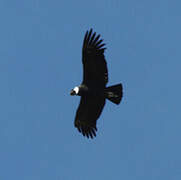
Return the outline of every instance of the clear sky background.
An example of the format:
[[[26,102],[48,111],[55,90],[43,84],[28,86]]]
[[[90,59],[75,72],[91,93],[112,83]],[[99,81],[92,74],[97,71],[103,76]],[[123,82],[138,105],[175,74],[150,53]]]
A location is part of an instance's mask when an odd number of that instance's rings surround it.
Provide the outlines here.
[[[181,83],[180,79],[181,59],[181,0],[154,0],[150,1],[138,0],[94,0],[90,1],[84,0],[31,0],[25,1],[11,0],[0,0],[0,7],[0,180],[110,180],[181,180]],[[81,50],[84,33],[92,27],[98,33],[102,35],[107,47],[105,54],[109,70],[109,85],[122,82],[124,87],[124,97],[122,103],[118,106],[108,101],[97,124],[98,128],[97,137],[92,140],[84,138],[73,125],[75,115],[79,102],[79,97],[72,97],[68,94],[73,87],[80,84],[82,80]]]

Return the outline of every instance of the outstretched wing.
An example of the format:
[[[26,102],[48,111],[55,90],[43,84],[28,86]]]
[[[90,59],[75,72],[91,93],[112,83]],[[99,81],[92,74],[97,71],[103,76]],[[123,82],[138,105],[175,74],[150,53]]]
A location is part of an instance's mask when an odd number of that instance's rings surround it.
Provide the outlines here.
[[[81,134],[82,133],[85,136],[93,138],[95,136],[96,136],[97,127],[96,126],[96,122],[100,115],[102,111],[105,104],[105,98],[103,97],[91,97],[87,96],[87,97],[82,96],[80,102],[79,106],[77,110],[74,124],[77,128]]]
[[[89,30],[91,31],[87,31],[84,38],[82,51],[83,73],[83,84],[97,86],[101,87],[105,87],[105,86],[108,81],[108,75],[107,64],[105,60],[104,53],[105,48],[104,47],[105,44],[101,43],[103,42],[103,40],[98,38],[100,38],[100,35],[96,35],[96,32],[92,33],[92,29]]]

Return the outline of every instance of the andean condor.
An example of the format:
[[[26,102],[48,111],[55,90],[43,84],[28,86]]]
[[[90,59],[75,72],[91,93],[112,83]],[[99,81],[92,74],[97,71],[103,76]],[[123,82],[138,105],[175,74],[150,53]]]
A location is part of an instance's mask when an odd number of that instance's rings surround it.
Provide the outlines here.
[[[123,94],[122,88],[122,84],[118,84],[113,86],[106,87],[108,80],[108,75],[107,64],[104,56],[105,44],[101,43],[104,41],[100,39],[100,35],[96,35],[96,32],[93,33],[91,28],[90,31],[87,31],[84,38],[82,52],[83,74],[83,81],[81,85],[76,87],[70,91],[70,95],[76,95],[81,96],[80,102],[79,106],[77,110],[74,124],[78,131],[88,138],[96,136],[97,127],[96,126],[96,122],[100,115],[104,107],[106,98],[115,104],[119,104],[122,98]]]

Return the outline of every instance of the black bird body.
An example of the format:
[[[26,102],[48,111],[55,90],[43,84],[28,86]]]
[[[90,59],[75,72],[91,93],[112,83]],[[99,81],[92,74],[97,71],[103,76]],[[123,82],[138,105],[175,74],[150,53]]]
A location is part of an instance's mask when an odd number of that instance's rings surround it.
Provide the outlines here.
[[[81,96],[80,104],[77,110],[74,124],[81,133],[85,136],[93,138],[96,134],[97,129],[96,124],[97,120],[100,116],[106,102],[106,98],[116,104],[119,104],[122,98],[122,84],[114,85],[115,86],[106,87],[108,80],[108,75],[107,64],[105,60],[104,53],[105,48],[104,47],[105,44],[102,44],[102,38],[100,41],[100,35],[96,36],[96,32],[92,33],[92,29],[86,32],[83,43],[82,53],[83,73],[83,81],[80,86],[76,87],[72,89],[70,95],[76,95]]]

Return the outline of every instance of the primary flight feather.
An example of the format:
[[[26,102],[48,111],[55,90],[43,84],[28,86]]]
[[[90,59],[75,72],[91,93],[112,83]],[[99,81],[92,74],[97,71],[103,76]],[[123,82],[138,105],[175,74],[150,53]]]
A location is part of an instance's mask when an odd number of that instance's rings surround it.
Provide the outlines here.
[[[83,80],[80,86],[78,86],[71,90],[70,95],[76,95],[81,96],[80,102],[79,106],[77,110],[74,124],[78,131],[88,138],[92,138],[96,136],[97,126],[96,128],[96,123],[103,109],[105,104],[106,98],[116,104],[119,104],[122,98],[123,93],[122,92],[122,84],[118,84],[110,87],[106,87],[108,80],[108,75],[107,64],[104,55],[105,45],[102,39],[100,39],[100,35],[96,35],[95,31],[94,34],[91,28],[90,31],[87,31],[84,38],[82,50],[83,75]]]

